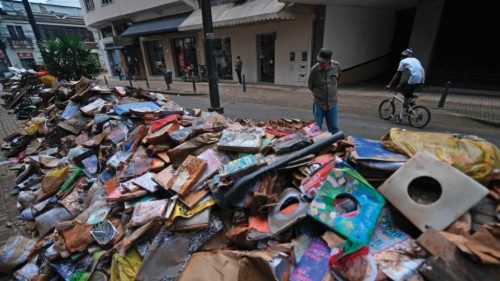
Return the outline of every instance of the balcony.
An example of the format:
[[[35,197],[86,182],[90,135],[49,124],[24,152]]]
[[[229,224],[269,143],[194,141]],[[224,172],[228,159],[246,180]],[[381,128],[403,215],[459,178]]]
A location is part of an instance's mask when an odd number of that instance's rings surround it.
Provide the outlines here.
[[[34,49],[34,44],[32,39],[28,38],[19,38],[15,39],[13,38],[8,38],[8,41],[12,49]]]

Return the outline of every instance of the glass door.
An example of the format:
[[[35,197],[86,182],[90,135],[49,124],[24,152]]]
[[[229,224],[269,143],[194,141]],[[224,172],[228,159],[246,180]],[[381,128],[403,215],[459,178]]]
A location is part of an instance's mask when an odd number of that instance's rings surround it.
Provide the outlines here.
[[[197,61],[196,46],[194,37],[186,37],[180,38],[173,39],[174,53],[175,63],[176,61],[177,74],[179,77],[183,76],[184,71],[190,66],[194,69],[195,73],[197,73],[198,66]]]
[[[231,45],[231,40],[228,36],[224,38],[215,38],[213,42],[214,46],[214,51],[215,57],[216,67],[218,78],[222,79],[233,80],[232,68]]]
[[[147,54],[147,58],[148,58],[151,75],[161,75],[163,74],[163,70],[165,67],[165,62],[162,43],[161,41],[146,41],[145,43]]]
[[[264,34],[257,34],[257,63],[258,81],[261,82],[274,83],[275,63],[275,33],[268,33]]]

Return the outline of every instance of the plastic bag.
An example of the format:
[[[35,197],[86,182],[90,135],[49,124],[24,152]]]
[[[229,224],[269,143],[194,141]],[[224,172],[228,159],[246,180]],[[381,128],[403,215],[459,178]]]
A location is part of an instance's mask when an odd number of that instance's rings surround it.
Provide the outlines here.
[[[121,281],[134,280],[142,264],[142,260],[140,256],[136,250],[132,250],[122,257],[119,253],[114,254],[112,258],[111,271],[110,281]]]
[[[40,128],[47,120],[46,118],[41,117],[37,117],[32,119],[29,126],[24,129],[25,133],[29,135],[32,135],[37,134]]]
[[[31,252],[34,248],[36,241],[27,238],[19,235],[9,238],[4,246],[0,250],[0,273],[9,273],[15,268],[25,262],[28,258]]]
[[[442,133],[432,133],[408,131],[397,128],[392,128],[382,139],[382,143],[386,148],[406,155],[410,157],[419,151],[424,150],[434,155],[438,158],[454,167],[478,181],[482,181],[496,168],[500,168],[500,151],[494,144],[474,136],[464,136]]]

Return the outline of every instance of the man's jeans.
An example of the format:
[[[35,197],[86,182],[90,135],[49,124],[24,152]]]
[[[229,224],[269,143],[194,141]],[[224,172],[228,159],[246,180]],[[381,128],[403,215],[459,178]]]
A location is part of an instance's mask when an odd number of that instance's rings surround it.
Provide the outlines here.
[[[328,110],[325,110],[321,108],[315,103],[313,103],[313,113],[315,121],[320,128],[321,128],[323,123],[323,119],[326,119],[326,123],[328,128],[328,131],[333,134],[337,133],[339,131],[338,128],[338,110],[336,105]]]

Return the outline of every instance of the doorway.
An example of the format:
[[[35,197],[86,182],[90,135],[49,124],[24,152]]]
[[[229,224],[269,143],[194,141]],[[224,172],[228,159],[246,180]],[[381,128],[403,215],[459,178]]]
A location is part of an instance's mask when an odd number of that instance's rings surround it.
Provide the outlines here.
[[[163,48],[162,41],[158,40],[154,41],[146,41],[145,44],[145,48],[147,52],[147,58],[149,63],[150,73],[153,76],[158,76],[163,74],[163,69],[165,69],[165,63],[164,52]]]
[[[258,81],[261,82],[274,83],[275,63],[275,32],[272,33],[260,34],[257,35],[257,63]]]
[[[122,68],[121,62],[120,53],[118,49],[108,49],[107,52],[108,61],[111,69],[110,70],[111,76],[117,76],[117,74],[115,71],[115,65],[119,65],[123,72],[123,66]]]
[[[196,74],[198,69],[196,48],[195,39],[194,37],[186,37],[182,38],[177,38],[173,39],[174,58],[175,58],[177,74],[181,78],[188,67],[192,67]]]
[[[144,65],[139,46],[126,46],[128,47],[124,47],[123,52],[125,59],[125,60],[129,69],[132,62],[134,65],[135,71],[135,75],[139,78],[145,78],[145,70]]]

